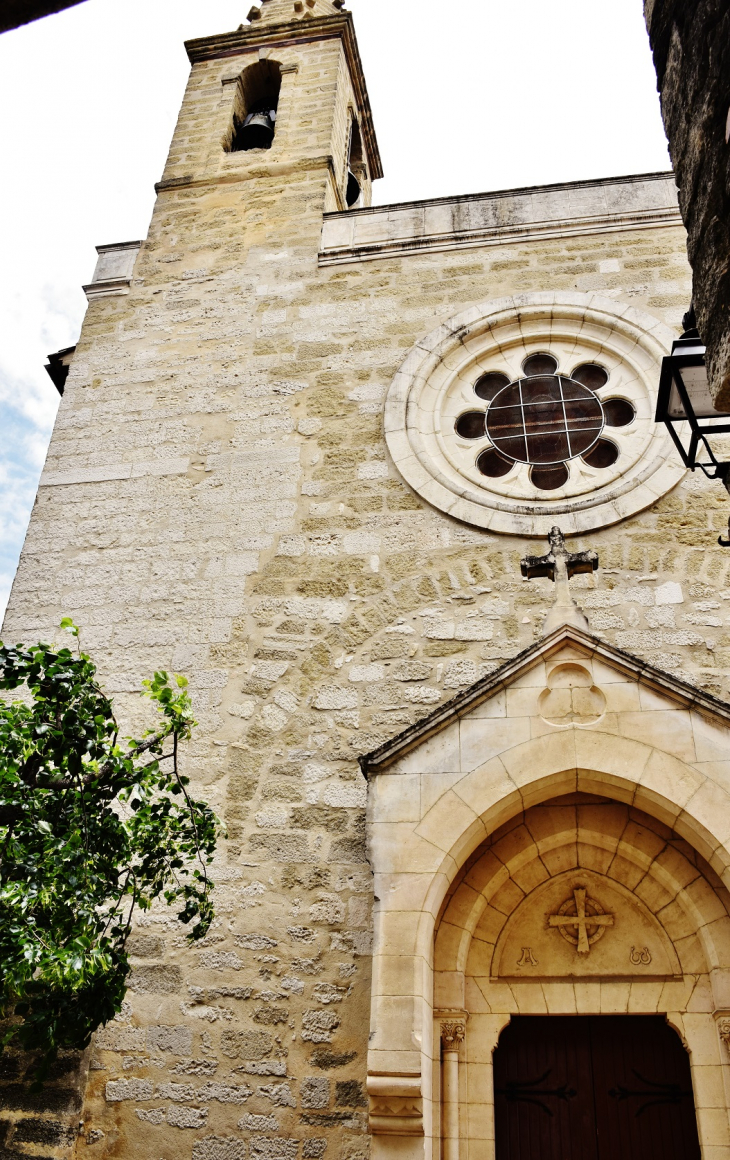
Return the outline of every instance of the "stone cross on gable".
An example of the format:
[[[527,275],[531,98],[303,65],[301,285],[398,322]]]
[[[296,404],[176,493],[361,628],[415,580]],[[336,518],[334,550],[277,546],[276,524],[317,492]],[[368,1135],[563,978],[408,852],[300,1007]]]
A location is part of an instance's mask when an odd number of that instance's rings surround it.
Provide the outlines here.
[[[579,573],[591,573],[598,568],[599,561],[596,551],[589,551],[570,553],[566,547],[564,535],[559,527],[553,526],[548,537],[550,552],[542,557],[527,556],[521,562],[522,575],[527,578],[546,576],[558,584]]]
[[[570,578],[580,573],[591,573],[599,568],[598,554],[594,550],[572,553],[566,547],[564,535],[559,527],[553,526],[548,537],[550,551],[544,556],[526,556],[521,562],[521,571],[524,578],[549,577],[556,585],[554,604],[546,620],[544,630],[546,635],[564,624],[571,624],[584,630],[589,628],[587,619],[572,597],[569,585]]]

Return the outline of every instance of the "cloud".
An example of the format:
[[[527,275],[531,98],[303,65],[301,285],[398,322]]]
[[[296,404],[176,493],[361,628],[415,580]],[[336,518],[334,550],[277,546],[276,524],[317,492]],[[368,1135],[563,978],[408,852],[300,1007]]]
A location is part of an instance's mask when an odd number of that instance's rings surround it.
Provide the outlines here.
[[[0,361],[0,430],[2,434],[0,445],[0,620],[4,613],[35,497],[50,437],[56,406],[53,399],[47,400],[34,384],[11,378]]]

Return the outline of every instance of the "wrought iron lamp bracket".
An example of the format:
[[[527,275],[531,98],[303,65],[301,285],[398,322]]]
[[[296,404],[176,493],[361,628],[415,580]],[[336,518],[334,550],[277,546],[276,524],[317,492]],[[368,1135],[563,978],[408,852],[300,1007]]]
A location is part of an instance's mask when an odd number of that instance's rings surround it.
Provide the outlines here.
[[[702,389],[693,403],[682,372],[690,372],[690,380],[695,396],[701,381],[696,377],[700,368],[705,368],[705,350],[697,330],[693,310],[684,317],[685,333],[674,344],[671,355],[663,360],[657,403],[656,421],[664,423],[685,466],[693,472],[698,469],[709,479],[720,480],[730,494],[730,461],[719,460],[711,447],[710,438],[730,434],[730,413],[715,412],[705,384],[704,399]],[[677,428],[678,424],[686,424],[689,429],[688,446],[684,445]],[[728,539],[718,538],[719,546],[730,547],[730,519],[728,525]],[[700,416],[695,411],[695,402],[699,403]],[[706,461],[699,461],[700,454]]]

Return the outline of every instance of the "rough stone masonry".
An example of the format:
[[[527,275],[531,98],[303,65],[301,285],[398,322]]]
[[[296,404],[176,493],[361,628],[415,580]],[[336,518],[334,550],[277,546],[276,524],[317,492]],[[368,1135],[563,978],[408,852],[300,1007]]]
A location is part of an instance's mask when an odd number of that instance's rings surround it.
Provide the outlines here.
[[[434,209],[452,224],[431,237],[415,224],[393,241],[393,208],[366,209],[380,165],[351,17],[324,0],[305,5],[266,0],[260,18],[232,33],[188,44],[193,68],[145,242],[102,254],[3,628],[6,642],[52,637],[63,615],[74,617],[131,732],[141,725],[140,681],[157,667],[187,673],[200,725],[186,755],[187,771],[226,823],[229,836],[215,868],[217,919],[204,945],[191,950],[164,907],[143,919],[131,945],[135,965],[125,1007],[81,1061],[69,1056],[43,1095],[29,1095],[17,1059],[3,1062],[4,1156],[127,1156],[148,1160],[356,1160],[368,1152],[364,1082],[369,1020],[372,889],[366,837],[366,786],[356,760],[536,640],[552,601],[550,579],[521,581],[519,558],[545,550],[544,543],[472,528],[431,507],[405,484],[386,453],[381,410],[391,380],[413,345],[456,312],[488,299],[545,290],[600,295],[650,313],[676,331],[691,292],[684,233],[665,175],[528,190],[531,209],[516,211],[522,191],[489,195],[497,227],[480,229],[481,198],[444,199]],[[572,550],[598,550],[602,568],[572,582],[594,633],[717,695],[728,696],[730,558],[714,545],[727,516],[723,489],[690,476],[639,515],[571,543]],[[281,65],[282,89],[272,151],[226,152],[238,77],[250,63],[271,57]],[[343,221],[349,115],[358,118],[367,162],[363,201],[353,216],[371,240],[331,259],[320,258],[323,224]],[[611,194],[628,207],[626,214],[599,209]]]
[[[730,12],[724,0],[700,0],[689,5],[681,0],[645,0],[645,15],[653,50],[664,121],[679,189],[681,210],[688,232],[688,253],[694,276],[693,293],[699,328],[707,347],[708,372],[711,390],[719,410],[730,409],[730,220]]]

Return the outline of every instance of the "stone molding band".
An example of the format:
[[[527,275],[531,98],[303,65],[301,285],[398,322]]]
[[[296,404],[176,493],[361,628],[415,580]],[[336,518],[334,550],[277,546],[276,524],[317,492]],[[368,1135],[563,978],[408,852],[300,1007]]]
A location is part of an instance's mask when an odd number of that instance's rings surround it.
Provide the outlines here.
[[[434,253],[490,246],[497,246],[529,241],[548,241],[558,238],[614,233],[623,231],[665,227],[677,228],[683,225],[679,210],[667,209],[618,215],[612,214],[587,220],[582,218],[567,219],[559,224],[547,221],[529,225],[469,230],[410,237],[394,240],[387,238],[374,243],[339,247],[328,245],[328,232],[324,231],[324,242],[317,261],[321,267],[385,259],[424,253]]]
[[[420,1073],[369,1074],[367,1078],[367,1090],[369,1098],[369,1130],[374,1135],[409,1136],[420,1136],[424,1135],[422,1084]]]

